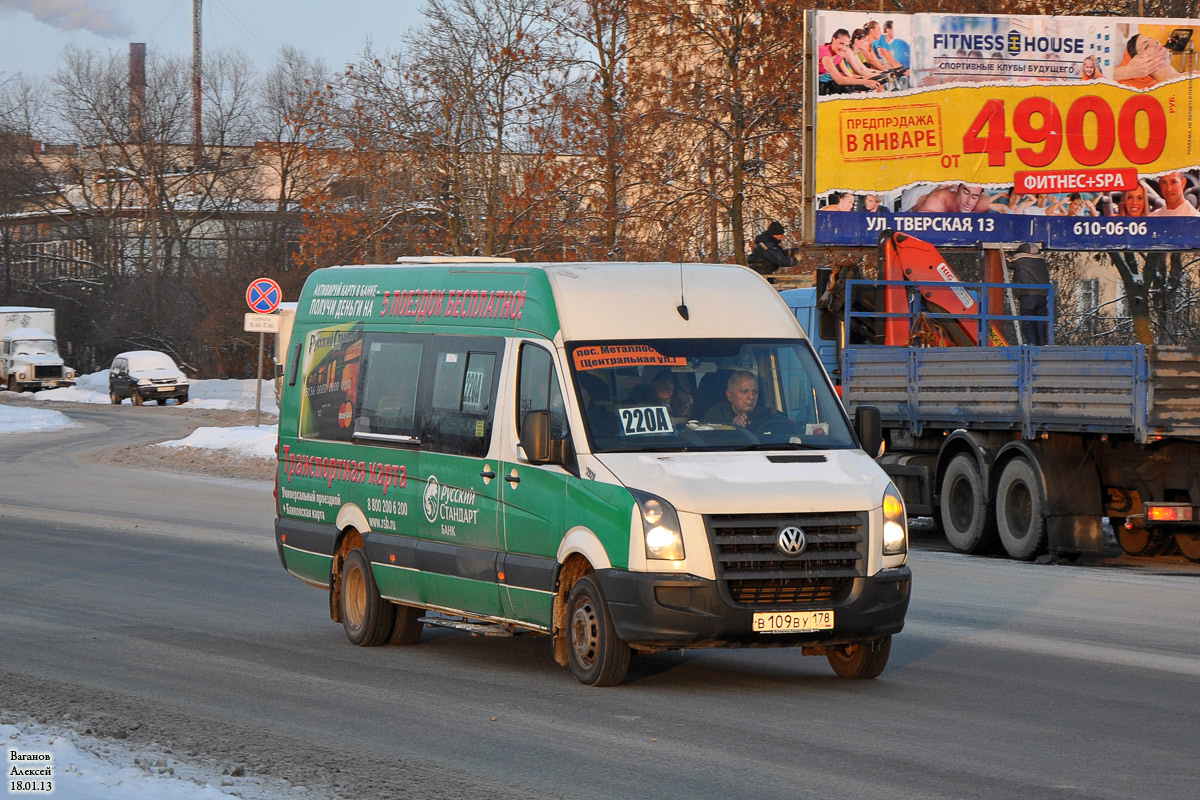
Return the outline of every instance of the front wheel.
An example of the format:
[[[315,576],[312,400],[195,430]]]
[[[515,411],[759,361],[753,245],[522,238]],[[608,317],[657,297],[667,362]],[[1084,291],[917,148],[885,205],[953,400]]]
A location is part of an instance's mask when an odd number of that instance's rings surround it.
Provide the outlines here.
[[[592,576],[584,575],[572,587],[568,600],[566,637],[569,662],[573,673],[579,682],[592,686],[610,686],[620,684],[627,674],[631,653],[630,647],[616,635],[601,589]]]
[[[1026,561],[1032,560],[1046,551],[1047,535],[1045,520],[1046,505],[1043,487],[1036,471],[1029,461],[1023,458],[1016,458],[1005,465],[997,486],[996,501],[996,515],[999,538],[1005,550],[1011,558]]]
[[[891,636],[887,636],[875,641],[845,646],[831,650],[827,655],[830,666],[839,678],[861,680],[873,679],[879,676],[885,668],[890,655]]]
[[[356,548],[348,554],[342,567],[340,592],[341,614],[344,628],[349,641],[358,646],[377,646],[387,641],[392,633],[395,617],[396,606],[380,597],[373,576],[364,548]]]
[[[115,392],[110,392],[110,400],[112,404],[116,405],[120,405],[123,399]]]
[[[144,401],[144,397],[135,389],[131,391],[131,401],[134,406],[142,406]]]

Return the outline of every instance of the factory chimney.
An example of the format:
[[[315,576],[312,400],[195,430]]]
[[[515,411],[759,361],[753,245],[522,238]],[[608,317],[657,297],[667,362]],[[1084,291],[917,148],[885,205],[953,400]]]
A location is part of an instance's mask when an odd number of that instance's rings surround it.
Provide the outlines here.
[[[146,78],[145,67],[146,43],[130,43],[129,58],[129,81],[130,85],[129,112],[129,135],[131,143],[138,144],[145,142],[145,118]]]

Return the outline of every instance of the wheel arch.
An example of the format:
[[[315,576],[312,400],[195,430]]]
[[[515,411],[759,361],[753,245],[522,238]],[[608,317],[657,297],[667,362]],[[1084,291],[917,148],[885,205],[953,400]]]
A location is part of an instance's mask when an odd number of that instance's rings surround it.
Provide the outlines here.
[[[569,666],[568,646],[566,634],[567,614],[567,600],[574,585],[581,577],[595,572],[595,567],[585,554],[577,550],[570,550],[560,560],[560,565],[557,571],[552,609],[552,621],[551,630],[554,659],[561,666]],[[560,555],[567,543],[565,539],[560,548]]]
[[[989,502],[993,501],[995,484],[992,477],[995,455],[991,446],[977,435],[965,430],[959,429],[949,434],[939,450],[935,472],[933,497],[935,504],[940,496],[943,479],[949,463],[958,455],[965,454],[974,459],[984,485],[987,489]]]
[[[344,526],[338,525],[339,532],[334,547],[330,565],[329,594],[329,607],[331,620],[340,624],[342,620],[340,599],[342,570],[347,554],[354,549],[365,546],[365,541],[359,528],[352,524]]]

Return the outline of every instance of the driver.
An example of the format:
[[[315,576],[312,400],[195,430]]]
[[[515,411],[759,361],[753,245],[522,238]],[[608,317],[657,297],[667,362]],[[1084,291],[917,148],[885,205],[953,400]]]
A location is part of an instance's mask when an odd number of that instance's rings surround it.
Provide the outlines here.
[[[726,394],[726,402],[718,403],[705,414],[703,422],[747,428],[754,421],[769,414],[768,410],[757,407],[759,391],[757,378],[753,373],[744,370],[734,371],[727,381]]]

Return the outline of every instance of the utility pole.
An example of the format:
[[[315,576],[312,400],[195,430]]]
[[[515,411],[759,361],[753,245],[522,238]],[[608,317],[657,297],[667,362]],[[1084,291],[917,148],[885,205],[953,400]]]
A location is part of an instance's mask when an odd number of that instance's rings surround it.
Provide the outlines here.
[[[202,0],[192,0],[193,14],[193,44],[192,67],[193,91],[194,128],[193,143],[193,164],[196,171],[202,167],[203,159],[201,84],[202,60],[201,38],[202,14]]]

